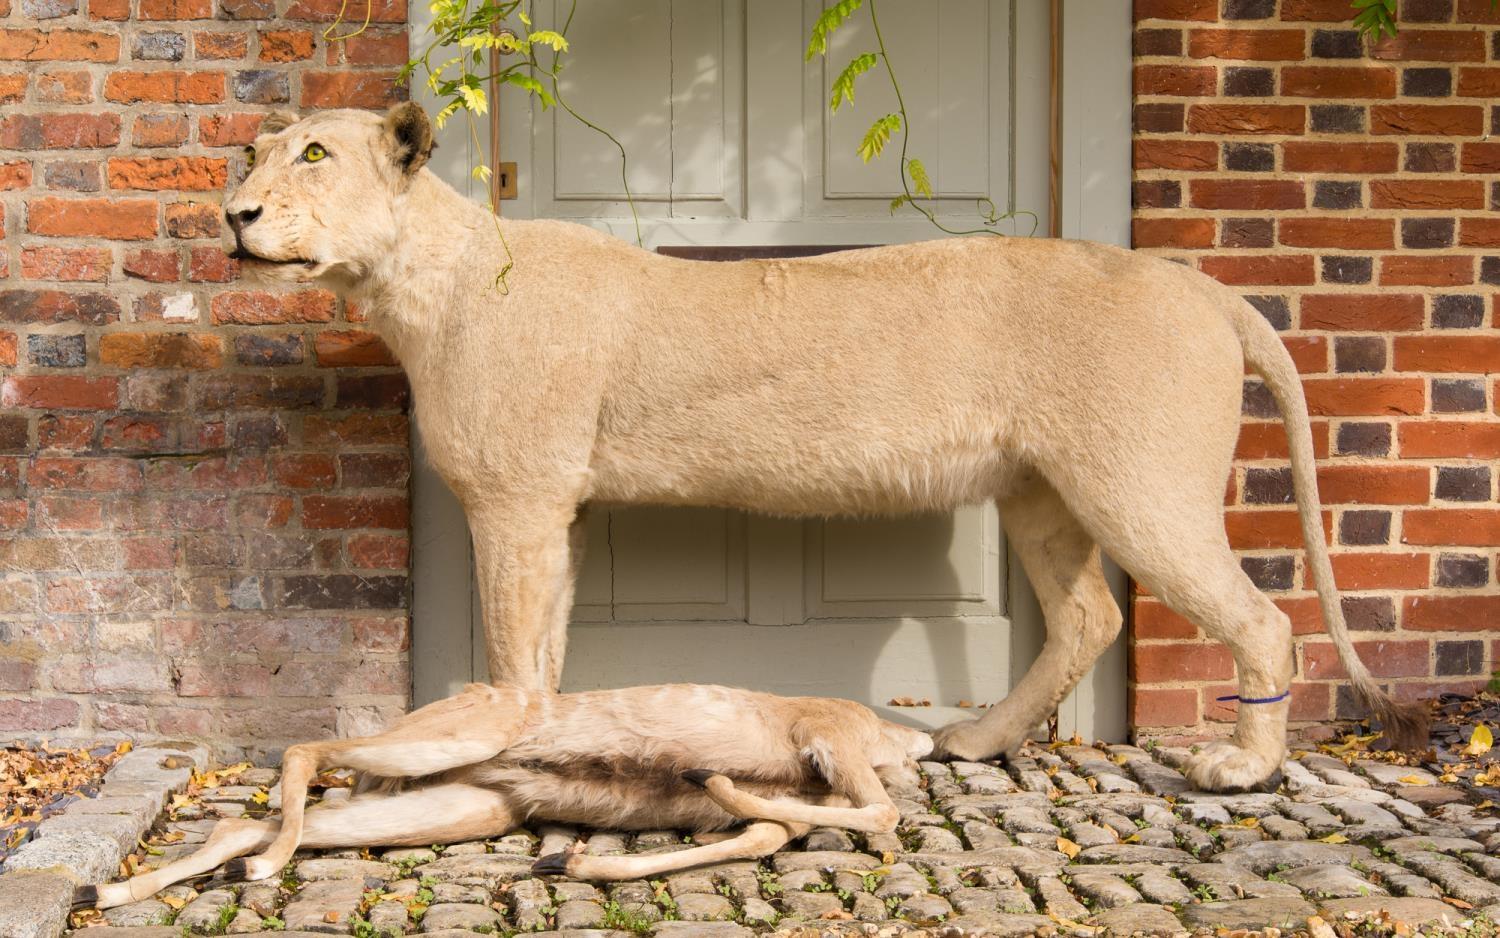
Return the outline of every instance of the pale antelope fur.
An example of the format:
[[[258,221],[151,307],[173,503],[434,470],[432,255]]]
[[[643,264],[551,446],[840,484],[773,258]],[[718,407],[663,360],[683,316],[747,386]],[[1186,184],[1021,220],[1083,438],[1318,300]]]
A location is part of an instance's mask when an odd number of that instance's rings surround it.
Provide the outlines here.
[[[277,875],[299,847],[418,846],[498,837],[523,826],[551,822],[624,830],[682,829],[707,834],[751,822],[732,836],[676,852],[636,856],[593,856],[574,849],[543,855],[533,871],[596,880],[633,879],[714,862],[764,856],[818,824],[876,833],[894,831],[899,814],[882,781],[911,788],[917,781],[915,761],[933,748],[928,734],[884,721],[861,705],[846,700],[780,697],[722,686],[672,685],[567,694],[473,684],[456,696],[418,709],[373,737],[293,745],[284,755],[280,820],[221,820],[200,851],[127,881],[79,890],[78,905],[108,908],[144,899],[170,885],[255,851],[262,852],[225,870],[254,881]],[[362,791],[341,804],[304,809],[309,779],[333,767],[359,771]]]
[[[422,109],[408,103],[384,118],[352,110],[273,118],[254,143],[260,161],[225,206],[242,223],[239,246],[276,264],[247,258],[246,270],[272,279],[325,285],[358,302],[405,367],[430,461],[463,503],[474,535],[492,679],[538,689],[558,687],[579,547],[568,536],[586,503],[712,505],[793,516],[865,515],[946,509],[993,499],[1042,606],[1049,634],[1041,656],[1008,697],[978,720],[949,726],[937,737],[940,753],[974,759],[1011,751],[1056,707],[1118,633],[1122,618],[1099,567],[1101,547],[1154,595],[1233,651],[1241,696],[1267,699],[1288,690],[1293,672],[1290,620],[1243,574],[1224,532],[1223,500],[1238,432],[1245,368],[1264,379],[1284,415],[1307,555],[1326,626],[1354,688],[1404,748],[1421,732],[1415,708],[1392,702],[1358,659],[1347,634],[1324,538],[1308,416],[1296,369],[1273,329],[1241,296],[1187,266],[1097,243],[1021,238],[947,239],[790,260],[705,263],[660,256],[575,223],[499,220],[515,260],[502,291],[493,282],[506,257],[493,216],[423,168],[432,136]],[[1288,703],[1241,705],[1233,740],[1204,748],[1187,767],[1193,783],[1214,791],[1255,787],[1275,775],[1284,755]],[[331,155],[313,165],[295,160],[314,141]]]

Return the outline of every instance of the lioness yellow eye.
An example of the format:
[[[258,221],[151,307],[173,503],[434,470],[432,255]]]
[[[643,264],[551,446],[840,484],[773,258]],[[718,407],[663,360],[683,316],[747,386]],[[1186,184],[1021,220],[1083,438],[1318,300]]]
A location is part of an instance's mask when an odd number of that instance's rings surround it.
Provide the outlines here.
[[[245,153],[246,165],[247,169],[251,169],[254,167],[256,159],[256,154],[253,147],[246,147],[244,153]]]
[[[327,154],[323,147],[315,143],[307,146],[302,156],[304,160],[310,163],[319,161],[326,157]]]

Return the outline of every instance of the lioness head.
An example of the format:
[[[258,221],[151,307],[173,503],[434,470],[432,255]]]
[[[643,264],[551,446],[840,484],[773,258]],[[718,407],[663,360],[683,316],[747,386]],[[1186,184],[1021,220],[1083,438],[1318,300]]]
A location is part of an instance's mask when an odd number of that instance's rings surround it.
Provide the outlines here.
[[[395,214],[399,201],[431,153],[434,138],[429,120],[419,104],[399,104],[384,116],[354,110],[326,110],[302,119],[278,112],[265,117],[254,143],[245,149],[249,172],[224,207],[228,227],[225,250],[252,276],[294,282],[308,282],[325,276],[357,282],[379,258],[390,253],[396,233]]]

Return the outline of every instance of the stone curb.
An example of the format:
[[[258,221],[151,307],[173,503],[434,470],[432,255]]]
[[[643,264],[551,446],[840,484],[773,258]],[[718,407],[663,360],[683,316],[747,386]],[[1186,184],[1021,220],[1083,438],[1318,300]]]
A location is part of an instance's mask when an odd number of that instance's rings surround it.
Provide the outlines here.
[[[186,787],[194,769],[205,769],[210,763],[210,753],[204,747],[188,744],[162,743],[136,749],[122,757],[106,774],[97,797],[81,800],[39,825],[32,839],[9,857],[0,870],[0,936],[7,938],[57,938],[64,933],[75,887],[108,881],[173,795]],[[175,929],[163,930],[174,938],[181,933]]]

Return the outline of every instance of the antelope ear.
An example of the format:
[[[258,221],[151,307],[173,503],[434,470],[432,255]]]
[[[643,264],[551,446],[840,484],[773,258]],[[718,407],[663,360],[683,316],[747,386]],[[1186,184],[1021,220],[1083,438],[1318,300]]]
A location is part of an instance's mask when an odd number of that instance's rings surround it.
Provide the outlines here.
[[[413,102],[405,102],[394,107],[388,112],[385,121],[386,132],[390,142],[392,158],[407,175],[414,174],[427,162],[434,147],[433,128],[426,112],[420,105]]]
[[[297,114],[285,111],[273,111],[265,116],[261,122],[258,132],[262,134],[274,134],[286,129],[300,119]]]

